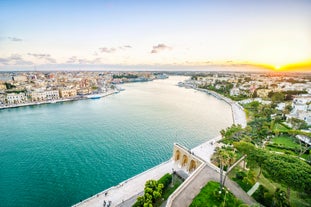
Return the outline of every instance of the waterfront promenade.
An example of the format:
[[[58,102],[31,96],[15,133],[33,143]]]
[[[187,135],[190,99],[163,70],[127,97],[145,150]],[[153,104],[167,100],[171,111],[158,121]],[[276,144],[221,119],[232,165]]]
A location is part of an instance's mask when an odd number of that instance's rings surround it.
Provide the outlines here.
[[[85,207],[89,206],[96,207],[103,207],[104,200],[107,204],[111,200],[111,206],[131,206],[135,201],[138,196],[143,193],[144,187],[146,181],[152,179],[157,180],[167,173],[172,173],[172,168],[176,169],[179,167],[171,160],[169,160],[159,165],[133,177],[123,182],[116,186],[114,186],[91,197],[73,206],[76,207]],[[124,204],[127,203],[127,205]]]
[[[90,99],[85,96],[79,96],[71,98],[66,98],[51,100],[41,101],[25,103],[17,104],[6,105],[2,105],[0,106],[0,110],[2,109],[17,108],[27,106],[31,106],[47,104],[53,104],[57,103],[66,102],[82,100],[88,99]],[[116,93],[119,91],[109,91],[111,92],[107,92],[101,95],[100,97],[105,97]]]

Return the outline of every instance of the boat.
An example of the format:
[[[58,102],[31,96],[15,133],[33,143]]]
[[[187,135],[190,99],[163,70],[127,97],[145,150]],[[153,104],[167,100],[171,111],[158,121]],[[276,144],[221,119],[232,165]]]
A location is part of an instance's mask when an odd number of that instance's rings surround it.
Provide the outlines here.
[[[86,98],[91,99],[100,99],[102,96],[99,94],[89,94],[91,95],[87,95]]]

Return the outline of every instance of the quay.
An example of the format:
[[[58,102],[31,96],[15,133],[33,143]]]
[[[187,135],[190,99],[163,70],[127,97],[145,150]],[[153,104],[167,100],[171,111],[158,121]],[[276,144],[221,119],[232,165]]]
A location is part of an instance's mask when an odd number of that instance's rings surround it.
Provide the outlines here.
[[[47,104],[51,104],[65,102],[69,102],[74,101],[90,99],[85,96],[77,96],[79,97],[67,98],[51,100],[41,101],[26,103],[16,104],[0,106],[0,110],[2,109],[17,108],[27,106],[33,106]],[[120,92],[118,91],[111,91],[101,95],[100,97],[104,97]]]
[[[217,141],[221,140],[221,135],[219,135],[214,138],[209,140],[198,146],[190,150],[188,150],[177,144],[174,144],[174,150],[172,158],[165,162],[122,182],[118,185],[105,190],[93,196],[74,205],[74,207],[102,207],[105,201],[106,204],[110,203],[110,206],[126,207],[131,206],[135,203],[137,197],[143,195],[145,182],[152,179],[157,180],[165,174],[168,173],[172,173],[172,170],[182,170],[189,176],[176,191],[171,195],[163,206],[171,206],[186,207],[190,205],[194,197],[199,193],[201,188],[210,180],[219,181],[219,168],[213,165],[210,160],[217,146]],[[231,106],[233,121],[234,124],[239,124],[243,127],[246,127],[246,116],[243,107],[237,103],[215,92],[202,89],[196,89],[209,94],[221,100],[223,100]],[[250,205],[256,203],[252,198],[247,195],[238,185],[229,179],[227,179],[226,186],[231,190],[233,194],[245,203]],[[196,160],[193,170],[191,164],[186,168],[184,165],[186,155],[188,164],[188,158]],[[183,158],[180,159],[179,150],[183,151]]]

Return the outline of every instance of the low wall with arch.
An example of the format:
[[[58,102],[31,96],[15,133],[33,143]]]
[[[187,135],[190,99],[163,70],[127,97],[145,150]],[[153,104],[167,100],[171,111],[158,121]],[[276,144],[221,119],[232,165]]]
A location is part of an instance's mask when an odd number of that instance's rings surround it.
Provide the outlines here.
[[[182,146],[176,143],[174,143],[173,153],[173,157],[172,158],[175,163],[177,163],[178,166],[187,172],[190,173],[197,169],[203,162],[196,156],[195,157],[194,153]]]

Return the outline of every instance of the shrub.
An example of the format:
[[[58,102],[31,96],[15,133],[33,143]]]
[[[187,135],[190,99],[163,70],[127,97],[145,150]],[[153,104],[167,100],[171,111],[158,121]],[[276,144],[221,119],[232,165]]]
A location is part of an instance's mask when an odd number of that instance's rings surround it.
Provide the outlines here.
[[[246,172],[242,171],[240,171],[236,173],[236,178],[240,180],[244,180],[242,179],[247,176]]]
[[[172,175],[168,173],[166,174],[158,180],[158,183],[162,183],[164,186],[165,189],[171,182],[172,180]]]

